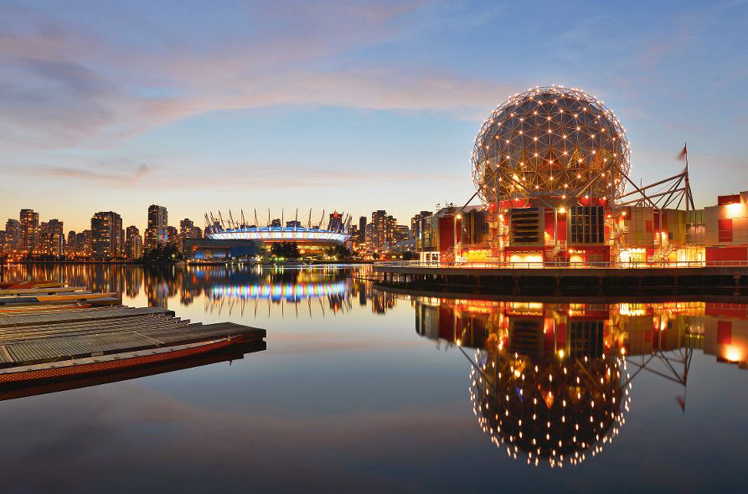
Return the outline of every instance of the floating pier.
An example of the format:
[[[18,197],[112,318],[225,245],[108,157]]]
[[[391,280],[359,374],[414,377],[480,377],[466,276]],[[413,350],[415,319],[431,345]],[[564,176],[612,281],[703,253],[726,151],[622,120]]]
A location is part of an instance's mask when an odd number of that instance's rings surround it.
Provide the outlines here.
[[[228,322],[205,325],[176,317],[174,312],[156,307],[135,308],[114,304],[119,300],[108,294],[93,294],[80,287],[49,286],[20,288],[16,287],[0,289],[0,360],[0,386],[16,383],[30,383],[50,379],[91,377],[95,373],[118,371],[171,362],[221,350],[237,345],[250,345],[254,351],[265,349],[266,330]]]

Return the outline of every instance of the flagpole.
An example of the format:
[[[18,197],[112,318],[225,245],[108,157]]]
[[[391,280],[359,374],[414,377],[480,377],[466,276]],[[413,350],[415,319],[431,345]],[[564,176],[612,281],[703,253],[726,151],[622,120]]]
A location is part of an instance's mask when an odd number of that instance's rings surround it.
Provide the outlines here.
[[[687,143],[684,142],[685,160],[685,171],[686,193],[687,194],[686,201],[686,211],[689,211],[690,188],[689,171],[689,167],[687,147]]]

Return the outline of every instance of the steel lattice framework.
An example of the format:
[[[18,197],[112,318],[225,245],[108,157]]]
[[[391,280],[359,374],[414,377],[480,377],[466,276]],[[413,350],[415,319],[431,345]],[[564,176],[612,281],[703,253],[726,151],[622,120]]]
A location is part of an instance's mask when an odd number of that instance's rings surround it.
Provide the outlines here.
[[[611,204],[624,193],[630,170],[630,149],[624,130],[616,116],[599,100],[578,89],[551,86],[539,87],[515,95],[498,107],[484,123],[475,140],[472,158],[474,182],[483,201],[487,204],[516,199],[541,200],[551,205],[567,199],[586,197],[603,198]]]

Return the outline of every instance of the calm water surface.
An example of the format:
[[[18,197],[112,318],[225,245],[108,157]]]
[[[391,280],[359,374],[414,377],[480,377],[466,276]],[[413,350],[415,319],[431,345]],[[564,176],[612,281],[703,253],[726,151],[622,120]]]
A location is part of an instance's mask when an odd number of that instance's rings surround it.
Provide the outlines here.
[[[403,492],[745,492],[748,480],[745,461],[748,456],[748,306],[695,301],[603,305],[588,301],[518,302],[421,297],[379,291],[355,277],[356,268],[274,269],[209,267],[155,271],[123,266],[63,266],[7,269],[0,278],[49,278],[121,293],[125,305],[169,307],[180,317],[202,322],[232,321],[268,329],[267,350],[238,359],[120,382],[0,402],[3,444],[1,469],[2,493],[52,492],[66,493]]]

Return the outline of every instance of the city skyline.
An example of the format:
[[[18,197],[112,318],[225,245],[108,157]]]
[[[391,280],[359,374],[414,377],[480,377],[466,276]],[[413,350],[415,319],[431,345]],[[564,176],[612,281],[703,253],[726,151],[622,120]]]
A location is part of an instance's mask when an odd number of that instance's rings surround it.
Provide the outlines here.
[[[748,13],[747,2],[726,2],[705,6],[692,2],[613,6],[602,14],[583,1],[560,7],[469,2],[329,3],[338,16],[297,1],[274,6],[222,5],[209,9],[164,3],[152,9],[135,2],[125,9],[104,4],[27,2],[1,9],[0,71],[7,85],[0,102],[5,110],[0,145],[0,218],[15,218],[21,208],[34,208],[45,219],[60,218],[68,230],[83,231],[96,211],[118,211],[124,223],[144,229],[143,212],[149,204],[165,204],[174,217],[199,220],[210,205],[220,204],[222,209],[291,208],[300,203],[322,210],[333,194],[340,209],[366,215],[383,207],[402,220],[444,202],[462,203],[475,191],[468,175],[473,140],[485,115],[511,95],[536,85],[559,84],[582,88],[615,109],[631,141],[632,180],[646,182],[681,171],[675,155],[687,140],[697,206],[709,205],[716,194],[740,191],[732,175],[740,170],[748,143],[741,137],[748,100],[740,90],[746,60],[744,27]]]
[[[294,218],[275,217],[269,209],[269,216],[255,224],[251,217],[238,216],[234,219],[229,210],[225,219],[219,214],[215,217],[212,212],[205,215],[205,229],[198,226],[189,218],[178,219],[173,226],[169,224],[167,206],[152,204],[147,209],[147,222],[142,235],[137,225],[125,223],[119,213],[112,211],[100,211],[93,214],[85,228],[76,231],[65,227],[65,221],[57,218],[46,219],[39,212],[29,208],[19,210],[18,218],[8,218],[0,232],[0,257],[68,260],[121,261],[138,261],[166,246],[176,247],[180,253],[191,259],[202,247],[212,251],[209,242],[225,240],[229,242],[252,244],[297,243],[308,246],[306,255],[322,255],[326,247],[345,244],[351,246],[358,253],[386,252],[395,247],[401,255],[403,250],[411,250],[415,245],[415,230],[405,224],[398,224],[397,219],[383,210],[372,211],[372,222],[368,223],[367,216],[359,216],[357,224],[353,224],[354,216],[335,210],[312,221],[311,210],[306,224],[298,219],[298,209]],[[411,226],[419,218],[423,211],[410,219]],[[186,241],[197,241],[187,246]],[[200,243],[204,238],[209,244]]]

